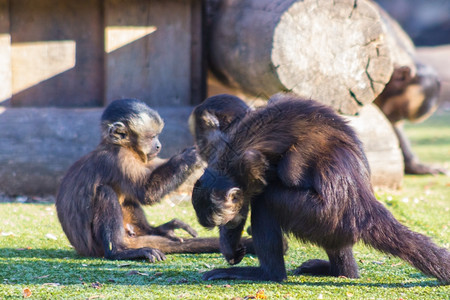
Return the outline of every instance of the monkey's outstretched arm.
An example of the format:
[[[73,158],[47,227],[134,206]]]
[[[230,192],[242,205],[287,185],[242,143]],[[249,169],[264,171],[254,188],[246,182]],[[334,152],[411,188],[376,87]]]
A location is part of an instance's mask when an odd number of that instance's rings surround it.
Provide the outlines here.
[[[147,183],[145,189],[145,197],[139,197],[139,201],[143,204],[151,205],[159,201],[165,195],[174,190],[183,183],[194,170],[195,169],[195,165],[199,163],[199,159],[196,151],[194,147],[191,147],[186,149],[181,153],[172,157],[171,159],[154,170],[147,179]]]

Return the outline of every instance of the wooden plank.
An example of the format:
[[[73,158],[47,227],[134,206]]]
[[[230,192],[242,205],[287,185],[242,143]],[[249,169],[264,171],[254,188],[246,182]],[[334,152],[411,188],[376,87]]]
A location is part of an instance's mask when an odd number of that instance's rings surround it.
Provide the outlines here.
[[[15,0],[10,2],[10,9],[12,49],[12,86],[13,94],[11,102],[13,106],[56,106],[63,107],[98,106],[103,104],[103,27],[101,7],[101,0],[83,1],[61,0]]]
[[[91,151],[97,146],[100,140],[100,117],[104,108],[75,109],[59,108],[0,108],[0,167],[0,191],[8,195],[45,195],[54,194],[63,176],[67,170],[77,159]],[[194,143],[186,122],[193,108],[190,107],[168,107],[157,110],[165,121],[165,126],[161,135],[162,151],[160,156],[166,158],[178,153]]]
[[[128,97],[133,97],[141,99],[152,106],[190,105],[191,99],[191,1],[126,0],[106,0],[104,4],[105,10],[105,40],[106,46],[105,71],[105,94],[107,103],[119,98]],[[135,34],[135,39],[120,45],[121,31],[123,35]]]
[[[0,105],[4,105],[8,104],[12,94],[11,75],[11,55],[10,38],[9,7],[9,0],[0,0]]]
[[[191,105],[196,105],[202,102],[206,97],[206,27],[205,23],[206,19],[206,11],[205,2],[201,0],[192,0],[191,15],[191,37],[192,35],[191,51]]]

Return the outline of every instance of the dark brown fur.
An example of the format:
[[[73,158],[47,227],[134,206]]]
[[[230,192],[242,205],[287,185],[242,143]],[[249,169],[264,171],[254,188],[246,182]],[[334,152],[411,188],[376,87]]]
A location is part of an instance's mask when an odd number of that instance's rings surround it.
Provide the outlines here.
[[[392,215],[374,196],[370,181],[370,173],[368,163],[359,140],[354,132],[341,117],[328,108],[314,101],[287,96],[278,96],[266,108],[247,114],[228,135],[222,137],[221,152],[208,162],[208,168],[195,185],[192,200],[200,223],[206,227],[221,226],[232,229],[245,218],[250,206],[254,246],[260,262],[260,267],[217,269],[204,273],[205,280],[221,279],[268,280],[281,281],[287,277],[283,258],[282,239],[283,232],[291,233],[299,239],[311,242],[324,248],[330,261],[314,260],[303,263],[294,274],[309,273],[319,275],[344,276],[351,278],[359,277],[358,268],[352,252],[353,245],[360,240],[381,251],[400,257],[426,274],[434,276],[445,283],[450,283],[450,254],[446,249],[436,246],[428,237],[411,231],[396,220]]]
[[[148,223],[141,205],[151,205],[158,202],[162,197],[180,185],[198,165],[198,158],[194,148],[189,148],[167,160],[162,160],[156,157],[161,147],[158,138],[164,124],[158,114],[139,100],[127,99],[112,102],[105,110],[102,116],[102,140],[96,149],[79,160],[70,168],[61,183],[56,200],[57,213],[63,229],[69,240],[77,252],[82,256],[104,257],[111,259],[128,259],[147,258],[151,261],[165,259],[164,253],[194,253],[219,251],[219,240],[215,238],[194,238],[184,240],[174,235],[174,229],[182,228],[194,237],[198,234],[188,224],[176,219],[155,228]]]
[[[252,110],[244,101],[237,97],[225,94],[221,94],[210,97],[194,108],[189,119],[190,130],[195,140],[196,146],[200,155],[203,160],[208,161],[220,154],[216,146],[221,144],[222,135],[226,135],[244,118],[246,114]],[[221,243],[221,252],[229,263],[233,265],[239,263],[246,253],[255,253],[252,241],[251,239],[245,240],[241,240],[242,231],[245,225],[246,218],[242,218],[241,223],[232,229],[221,226],[219,227]],[[284,239],[285,245],[287,250],[287,243]]]

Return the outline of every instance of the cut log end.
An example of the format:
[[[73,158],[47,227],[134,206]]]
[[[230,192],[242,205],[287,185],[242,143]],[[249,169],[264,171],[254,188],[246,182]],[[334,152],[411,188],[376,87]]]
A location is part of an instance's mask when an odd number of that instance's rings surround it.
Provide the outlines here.
[[[295,2],[283,15],[274,32],[274,40],[272,52],[272,59],[276,66],[277,75],[286,88],[304,97],[310,97],[330,105],[339,111],[348,114],[353,114],[359,111],[362,106],[372,102],[389,80],[393,69],[388,48],[382,51],[378,49],[385,47],[383,26],[376,8],[367,2],[341,1],[319,1],[308,0],[301,2]]]
[[[315,99],[331,106],[341,113],[352,115],[358,112],[363,106],[372,102],[382,91],[389,80],[396,65],[406,65],[414,69],[410,48],[401,35],[392,20],[377,6],[370,0],[326,0],[322,1],[310,0],[250,0],[238,2],[233,0],[223,0],[211,22],[209,41],[210,67],[223,83],[251,95],[268,97],[276,92],[291,91],[305,98]]]

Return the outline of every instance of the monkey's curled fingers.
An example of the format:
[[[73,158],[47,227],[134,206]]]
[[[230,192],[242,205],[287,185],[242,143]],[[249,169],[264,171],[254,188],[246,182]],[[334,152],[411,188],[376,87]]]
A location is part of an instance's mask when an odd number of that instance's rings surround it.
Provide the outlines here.
[[[190,167],[194,166],[199,167],[202,165],[202,161],[197,151],[195,146],[193,146],[188,148],[187,148],[180,154],[182,159],[187,165],[189,167]]]
[[[156,261],[164,261],[166,258],[165,254],[161,251],[159,249],[149,248],[144,248],[143,250],[145,251],[144,256],[152,263],[154,263]]]
[[[244,246],[240,246],[233,254],[233,256],[225,255],[224,253],[225,258],[230,265],[234,265],[239,263],[242,260],[246,253],[246,247]]]
[[[182,238],[178,237],[174,234],[174,230],[177,229],[182,229],[189,233],[192,237],[197,237],[198,235],[197,233],[191,226],[184,222],[176,218],[168,222],[157,227],[156,226],[157,234],[163,236],[175,241],[183,242]]]

